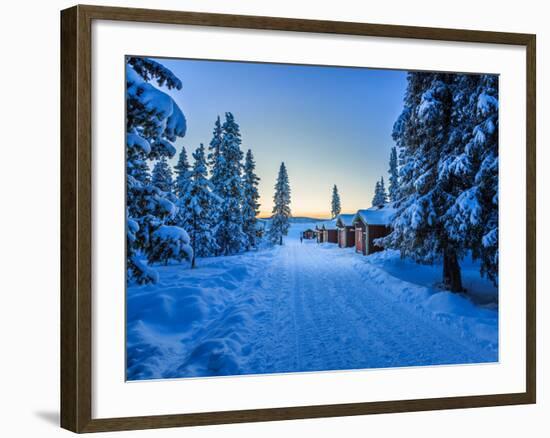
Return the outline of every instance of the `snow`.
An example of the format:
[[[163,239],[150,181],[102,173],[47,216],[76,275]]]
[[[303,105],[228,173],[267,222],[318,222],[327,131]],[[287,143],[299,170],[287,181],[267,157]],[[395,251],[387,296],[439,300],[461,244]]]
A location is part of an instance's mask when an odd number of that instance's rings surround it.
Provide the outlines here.
[[[176,214],[177,210],[177,208],[175,204],[169,200],[158,196],[157,195],[156,200],[162,208],[168,217],[172,217]]]
[[[392,276],[401,280],[426,288],[432,293],[441,292],[438,288],[441,281],[442,268],[440,263],[436,263],[432,265],[424,265],[418,264],[410,259],[400,257],[399,251],[395,250],[386,250],[381,252],[377,252],[367,257],[369,263],[382,269]],[[470,298],[477,303],[483,305],[496,308],[498,305],[498,289],[487,279],[479,277],[479,263],[474,262],[470,257],[466,257],[461,263],[463,285],[466,289]]]
[[[149,154],[151,151],[151,147],[148,141],[143,138],[140,136],[134,133],[127,133],[126,136],[126,140],[128,148],[139,147],[144,154]]]
[[[193,254],[193,250],[190,245],[190,238],[186,231],[182,228],[170,225],[161,225],[152,233],[151,240],[151,249],[148,254],[149,262],[163,262],[167,264],[169,260],[175,260],[180,261],[184,259],[191,259]]]
[[[141,275],[140,280],[145,283],[150,283],[148,282],[157,283],[159,279],[158,272],[147,265],[144,261],[140,259],[136,256],[131,257],[133,265],[137,267],[141,271]]]
[[[379,207],[373,207],[366,209],[358,210],[353,220],[360,219],[365,223],[371,225],[389,225],[393,216],[396,212],[396,210],[390,206],[388,205],[381,208]]]
[[[337,223],[338,223],[342,226],[352,226],[353,224],[353,220],[355,216],[355,214],[341,214],[337,216]]]
[[[435,105],[434,99],[431,92],[430,91],[426,92],[422,95],[420,106],[419,104],[418,108],[418,114],[420,118],[426,118],[426,114],[430,113]]]
[[[139,96],[140,101],[144,106],[147,111],[158,116],[161,119],[165,119],[171,115],[174,107],[172,98],[152,85],[147,83],[142,83],[140,86],[141,92]]]
[[[137,73],[147,81],[156,80],[159,86],[165,86],[170,89],[175,88],[179,90],[182,88],[182,82],[168,69],[161,64],[149,58],[141,57],[128,57],[128,62]]]
[[[151,116],[151,118],[157,118],[156,122],[161,124],[164,132],[158,132],[159,135],[164,135],[171,141],[175,141],[177,137],[181,137],[185,136],[187,126],[185,116],[179,107],[170,96],[144,80],[131,66],[126,67],[127,97],[137,100]],[[170,82],[177,81],[181,89],[181,81],[171,74]],[[162,72],[169,72],[169,70],[163,68]]]
[[[454,206],[450,209],[449,213],[454,219],[451,226],[447,227],[450,236],[455,239],[458,240],[464,239],[467,234],[468,227],[472,225],[476,226],[482,222],[482,211],[478,201],[478,189],[475,187],[465,191],[457,197]]]
[[[463,266],[464,284],[478,300],[438,289],[441,266],[421,266],[400,257],[396,251],[385,251],[365,257],[356,253],[353,248],[342,249],[333,244],[319,244],[306,240],[300,244],[299,236],[304,229],[314,228],[315,222],[293,222],[284,244],[235,255],[200,259],[199,268],[190,270],[185,263],[158,267],[159,283],[152,285],[127,287],[127,376],[129,380],[146,379],[372,368],[493,362],[498,360],[498,294],[492,285],[479,277],[479,267],[469,260]],[[162,235],[172,236],[177,232],[163,228]]]
[[[485,247],[490,247],[496,245],[498,241],[498,229],[492,229],[486,234],[482,237],[482,245]]]
[[[131,95],[135,95],[137,92],[137,87],[145,82],[141,76],[132,68],[126,68],[126,79],[128,87],[127,89],[127,93]]]
[[[485,93],[481,93],[478,98],[477,105],[477,109],[484,115],[489,114],[495,111],[498,111],[498,99],[491,95]]]
[[[174,104],[171,113],[166,122],[164,134],[166,137],[172,141],[176,141],[176,137],[184,137],[186,133],[187,125],[186,118],[181,110],[178,105]]]
[[[320,221],[315,223],[313,228],[328,230],[337,229],[336,224],[337,220],[335,219],[330,219],[328,220]]]
[[[162,155],[165,156],[172,157],[176,154],[176,149],[170,142],[163,139],[161,139],[156,142],[157,147],[162,151]]]
[[[179,227],[173,226],[161,225],[153,234],[154,236],[162,240],[168,240],[181,241],[185,243],[189,243],[190,239],[186,231]]]

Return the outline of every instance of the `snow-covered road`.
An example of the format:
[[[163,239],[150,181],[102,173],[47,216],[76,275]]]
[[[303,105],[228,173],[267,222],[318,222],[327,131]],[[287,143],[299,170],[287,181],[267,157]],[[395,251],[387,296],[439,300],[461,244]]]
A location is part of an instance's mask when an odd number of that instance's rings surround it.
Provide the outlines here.
[[[233,257],[203,260],[203,267],[193,271],[169,266],[160,272],[164,282],[158,287],[128,289],[129,378],[174,377],[233,374],[250,374],[489,362],[498,360],[498,313],[494,310],[477,308],[463,298],[444,292],[435,293],[426,288],[395,278],[351,249],[340,249],[332,244],[319,245],[310,241],[299,242],[299,226],[294,226],[284,246]],[[139,311],[144,299],[167,319]],[[190,320],[188,324],[182,324],[179,318]]]
[[[289,240],[285,246],[277,249],[278,253],[270,267],[261,275],[262,289],[269,294],[262,299],[265,308],[264,317],[257,322],[257,332],[262,334],[255,339],[247,367],[249,371],[273,372],[381,367],[484,361],[491,360],[485,349],[474,347],[459,336],[454,336],[436,320],[426,318],[422,312],[411,312],[403,303],[391,296],[354,263],[352,250],[346,250],[347,256],[310,242],[300,244],[299,240]]]

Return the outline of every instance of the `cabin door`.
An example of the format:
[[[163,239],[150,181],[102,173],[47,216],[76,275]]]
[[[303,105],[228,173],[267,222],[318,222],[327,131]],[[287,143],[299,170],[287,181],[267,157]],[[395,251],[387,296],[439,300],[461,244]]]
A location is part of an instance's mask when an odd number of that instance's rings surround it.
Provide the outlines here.
[[[349,247],[354,246],[355,244],[355,230],[353,229],[351,230],[346,230],[346,246]]]
[[[363,252],[363,234],[362,229],[358,228],[356,228],[355,233],[356,248],[357,252]]]

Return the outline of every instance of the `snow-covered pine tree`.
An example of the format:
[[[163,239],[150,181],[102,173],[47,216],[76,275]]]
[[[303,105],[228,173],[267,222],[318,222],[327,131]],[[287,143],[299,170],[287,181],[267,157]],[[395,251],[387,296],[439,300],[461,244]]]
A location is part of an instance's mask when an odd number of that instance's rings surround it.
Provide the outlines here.
[[[221,152],[221,148],[223,137],[223,131],[219,115],[218,115],[215,122],[211,141],[209,142],[207,161],[209,169],[211,186],[214,193],[221,198],[224,191],[223,185],[224,185],[222,172],[223,174],[225,166],[224,158]],[[219,201],[216,209],[212,211],[212,217],[213,223],[218,224],[222,205]],[[218,252],[221,248],[218,244]]]
[[[173,220],[173,224],[183,228],[183,229],[188,230],[190,218],[190,212],[188,206],[186,203],[186,196],[190,179],[190,165],[188,161],[186,149],[183,145],[174,168],[176,175],[174,185],[174,192],[178,209],[175,217]]]
[[[421,262],[431,262],[440,256],[443,260],[443,278],[445,286],[454,291],[462,290],[459,261],[470,251],[473,257],[481,259],[481,273],[497,284],[498,277],[498,77],[493,75],[450,75],[419,73],[410,73],[404,109],[394,128],[394,138],[400,148],[399,191],[402,202],[393,223],[393,232],[381,242],[389,247],[400,248],[402,255],[409,255]]]
[[[172,144],[177,138],[185,136],[186,122],[183,113],[170,96],[157,87],[165,87],[169,89],[181,89],[181,81],[170,71],[161,64],[148,58],[128,57],[126,68],[126,112],[127,178],[127,263],[128,279],[141,284],[156,281],[157,276],[154,270],[150,269],[140,257],[140,253],[147,253],[151,248],[151,234],[165,222],[173,218],[176,208],[161,189],[152,184],[146,162],[164,157],[171,158],[176,152]]]
[[[162,263],[166,266],[170,260],[180,261],[194,259],[193,251],[190,245],[190,238],[187,232],[180,227],[168,225],[161,225],[151,233],[151,247],[147,255],[149,264],[158,263]]]
[[[127,163],[127,169],[128,173],[127,176],[130,181],[139,182],[146,184],[151,184],[151,172],[148,164],[144,154],[140,152],[134,151],[135,153],[131,160],[131,163]],[[128,141],[133,142],[131,135]],[[132,147],[136,147],[136,145],[132,143]],[[130,156],[128,159],[130,160]]]
[[[209,145],[209,151],[207,159],[210,172],[210,180],[216,191],[219,188],[224,181],[220,181],[220,171],[223,166],[221,162],[220,148],[222,143],[223,134],[223,130],[221,124],[220,118],[218,115],[213,130],[213,135]]]
[[[193,154],[194,163],[191,171],[186,193],[183,197],[186,207],[189,212],[189,221],[188,230],[193,251],[193,255],[191,264],[193,269],[196,264],[196,256],[203,257],[214,255],[217,249],[217,245],[214,233],[214,225],[212,221],[212,212],[215,208],[219,198],[211,191],[211,184],[207,177],[208,173],[204,146],[202,142]]]
[[[477,91],[476,111],[477,121],[473,131],[472,152],[478,159],[479,165],[476,169],[474,183],[477,187],[476,196],[480,209],[480,221],[472,227],[472,236],[470,240],[473,257],[481,259],[481,272],[496,284],[498,283],[498,265],[499,261],[498,240],[499,231],[498,196],[498,179],[499,167],[498,148],[499,98],[498,77],[494,75],[483,75]]]
[[[258,186],[260,179],[255,173],[255,168],[256,166],[252,152],[249,148],[248,150],[245,159],[243,178],[243,203],[242,207],[243,223],[243,231],[246,236],[246,249],[249,250],[256,247],[256,236],[257,228],[256,230],[257,221],[256,217],[259,212],[259,197]]]
[[[389,168],[388,172],[389,174],[389,178],[388,197],[390,202],[394,202],[398,200],[399,185],[398,174],[398,165],[397,150],[394,145],[391,149],[389,163]]]
[[[453,74],[411,72],[408,76],[408,81],[403,110],[394,127],[393,137],[401,152],[401,163],[399,176],[401,203],[392,223],[392,232],[381,242],[387,247],[400,249],[402,256],[409,256],[421,263],[431,263],[439,257],[443,257],[443,283],[449,290],[462,291],[461,274],[459,260],[464,254],[464,248],[462,244],[453,240],[445,229],[443,217],[454,200],[454,193],[444,191],[445,187],[438,178],[438,165],[444,154],[451,130],[451,118],[453,107]]]
[[[173,177],[172,171],[170,166],[166,159],[166,156],[162,156],[155,164],[152,173],[152,184],[156,187],[162,191],[167,194],[172,194],[174,186]]]
[[[379,205],[380,200],[379,199],[380,187],[380,183],[378,179],[375,184],[373,199],[372,198],[371,204],[372,206],[376,206]]]
[[[290,207],[291,195],[291,191],[287,171],[284,162],[282,162],[280,167],[276,184],[275,185],[274,204],[272,212],[271,225],[269,232],[269,238],[272,243],[282,245],[283,243],[283,236],[287,236],[290,225],[289,220],[291,213]]]
[[[379,196],[382,202],[382,204],[386,204],[388,201],[388,196],[385,187],[384,179],[383,176],[381,176],[379,188],[380,195]]]
[[[333,188],[332,192],[331,207],[331,212],[332,218],[336,217],[340,214],[341,210],[341,203],[339,194],[338,189],[336,185],[334,185]]]
[[[177,197],[182,197],[186,193],[187,189],[187,185],[189,181],[189,176],[190,166],[188,161],[186,149],[183,145],[178,157],[178,161],[174,167],[175,174],[174,191]]]
[[[228,255],[237,253],[246,247],[246,237],[243,231],[243,220],[241,206],[243,197],[241,172],[243,155],[240,148],[241,142],[241,136],[239,126],[236,122],[232,113],[228,112],[225,115],[225,121],[222,127],[223,131],[223,137],[220,146],[218,177],[218,187],[215,187],[216,193],[221,199],[217,217],[217,227],[216,238],[221,254]]]
[[[459,191],[452,206],[445,217],[446,230],[454,240],[464,242],[474,258],[481,260],[481,273],[497,284],[498,280],[498,78],[493,75],[460,75],[457,79],[457,89],[454,100],[459,104],[453,116],[455,131],[449,142],[449,150],[446,158],[440,166],[440,178],[446,180],[449,185],[454,184]]]
[[[374,194],[372,202],[372,206],[381,206],[387,203],[387,196],[384,183],[383,177],[382,176],[380,180],[376,182],[375,187]]]

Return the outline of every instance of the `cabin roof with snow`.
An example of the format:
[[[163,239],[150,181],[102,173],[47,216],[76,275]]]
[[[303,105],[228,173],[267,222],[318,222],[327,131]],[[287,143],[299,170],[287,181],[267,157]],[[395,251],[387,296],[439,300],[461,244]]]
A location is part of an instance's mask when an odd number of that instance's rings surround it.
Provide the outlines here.
[[[387,226],[391,224],[391,220],[396,211],[396,209],[386,205],[381,207],[378,206],[367,209],[358,210],[353,218],[353,222],[360,221],[367,225],[380,225]]]
[[[323,230],[336,229],[336,219],[331,219],[333,220],[327,220],[320,222],[318,222],[315,226],[316,229],[320,230],[322,229]]]
[[[352,226],[355,215],[356,214],[339,214],[336,221],[336,226],[341,228],[346,227]]]

